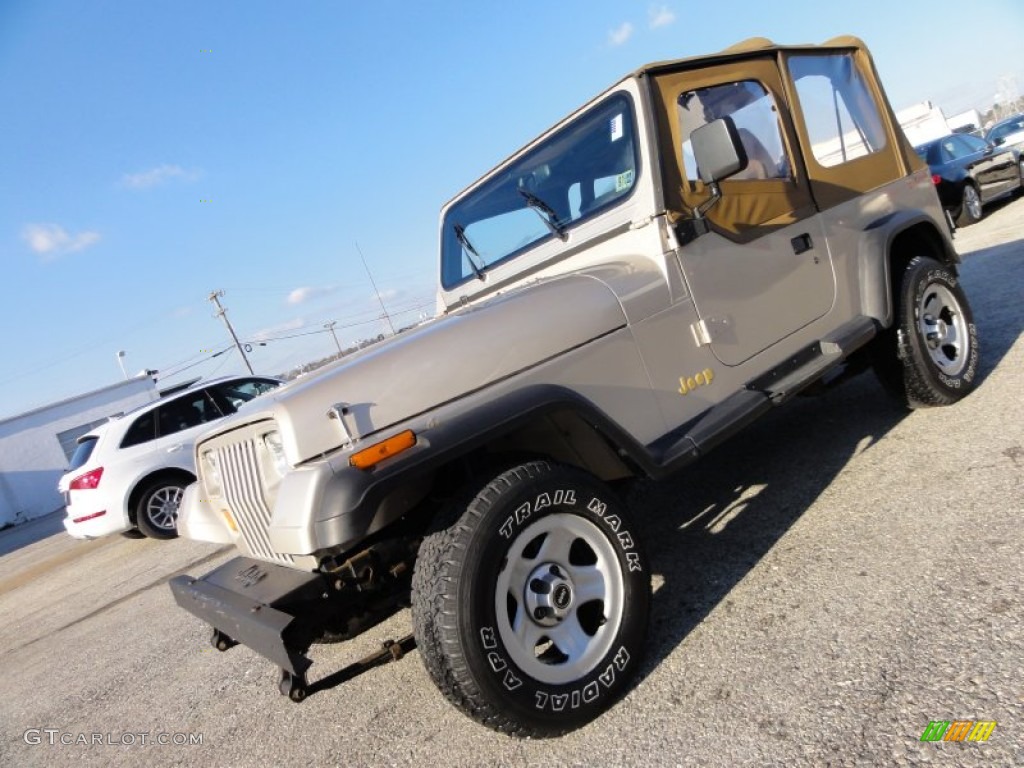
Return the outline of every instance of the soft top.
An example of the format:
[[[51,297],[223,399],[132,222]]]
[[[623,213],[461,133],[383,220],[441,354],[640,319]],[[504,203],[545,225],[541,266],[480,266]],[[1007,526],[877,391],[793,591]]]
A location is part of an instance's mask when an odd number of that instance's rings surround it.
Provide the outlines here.
[[[777,44],[768,38],[760,37],[752,37],[736,43],[717,53],[703,54],[671,60],[666,60],[648,63],[628,74],[623,80],[696,65],[703,66],[710,64],[746,59],[758,55],[783,51],[820,50],[827,48],[842,49],[857,49],[866,50],[867,46],[860,38],[850,35],[843,35],[832,38],[821,44]]]

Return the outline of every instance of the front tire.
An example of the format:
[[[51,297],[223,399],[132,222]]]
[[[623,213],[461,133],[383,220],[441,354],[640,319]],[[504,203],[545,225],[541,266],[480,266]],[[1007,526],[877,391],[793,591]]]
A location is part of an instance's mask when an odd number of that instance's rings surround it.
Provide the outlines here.
[[[425,538],[420,550],[412,582],[412,609],[416,640],[428,672],[443,694],[467,715],[496,730],[520,736],[555,736],[582,726],[610,707],[626,690],[637,671],[646,637],[651,582],[646,559],[622,506],[602,483],[582,471],[536,460],[501,473],[471,498],[461,517],[450,527]]]
[[[183,482],[174,479],[156,480],[141,495],[136,511],[136,523],[140,531],[151,539],[168,540],[177,537],[176,521],[179,507],[184,491],[185,486]]]
[[[966,227],[979,221],[982,217],[982,204],[980,195],[977,188],[970,182],[966,182],[963,188],[960,210],[957,219],[957,226]]]
[[[888,390],[909,408],[951,404],[965,397],[977,384],[979,356],[977,332],[969,304],[956,275],[948,268],[929,258],[919,256],[912,259],[905,268],[896,295],[894,326],[877,339],[874,349],[875,370]]]

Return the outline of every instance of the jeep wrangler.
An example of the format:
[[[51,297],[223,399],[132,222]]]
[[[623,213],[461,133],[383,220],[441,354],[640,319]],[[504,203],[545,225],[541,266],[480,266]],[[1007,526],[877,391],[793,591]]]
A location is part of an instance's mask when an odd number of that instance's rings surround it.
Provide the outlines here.
[[[319,685],[306,681],[312,643],[348,640],[410,604],[414,633],[370,660],[396,658],[416,644],[431,678],[454,705],[489,728],[524,736],[556,736],[593,720],[629,688],[645,647],[651,575],[632,513],[611,490],[618,480],[661,477],[694,461],[763,414],[809,387],[873,368],[889,391],[910,407],[952,404],[977,384],[979,353],[975,325],[958,277],[958,257],[927,169],[903,136],[863,42],[843,36],[821,45],[786,46],[755,38],[713,55],[651,64],[633,72],[507,159],[441,208],[438,317],[281,388],[202,436],[194,449],[199,479],[185,492],[178,528],[188,538],[236,545],[241,555],[201,578],[177,577],[170,582],[177,603],[213,627],[213,644],[222,651],[242,642],[282,668],[280,691],[298,702]]]

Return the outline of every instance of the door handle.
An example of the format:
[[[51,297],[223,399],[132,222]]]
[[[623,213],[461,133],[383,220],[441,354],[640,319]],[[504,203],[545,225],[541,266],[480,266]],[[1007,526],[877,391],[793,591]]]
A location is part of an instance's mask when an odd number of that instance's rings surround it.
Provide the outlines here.
[[[795,253],[797,254],[801,254],[814,248],[813,242],[810,235],[806,232],[791,239],[791,244]]]

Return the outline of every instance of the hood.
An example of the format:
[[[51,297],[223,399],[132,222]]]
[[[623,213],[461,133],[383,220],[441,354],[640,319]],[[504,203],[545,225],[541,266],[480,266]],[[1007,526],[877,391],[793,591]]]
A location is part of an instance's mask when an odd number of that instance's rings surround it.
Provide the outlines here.
[[[296,464],[341,447],[346,441],[341,425],[331,412],[336,406],[345,408],[345,427],[355,438],[363,438],[459,397],[527,369],[627,324],[619,301],[606,284],[593,277],[576,274],[536,283],[437,319],[343,359],[328,368],[261,396],[246,413],[227,419],[216,433],[269,417],[277,420],[288,460]]]

